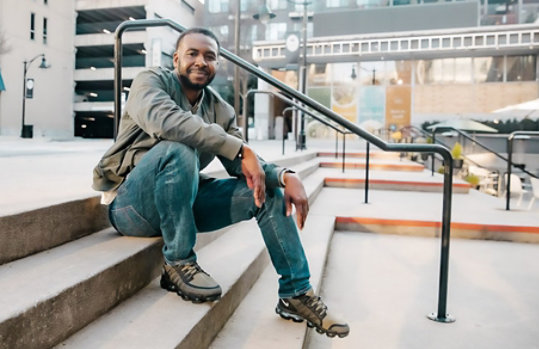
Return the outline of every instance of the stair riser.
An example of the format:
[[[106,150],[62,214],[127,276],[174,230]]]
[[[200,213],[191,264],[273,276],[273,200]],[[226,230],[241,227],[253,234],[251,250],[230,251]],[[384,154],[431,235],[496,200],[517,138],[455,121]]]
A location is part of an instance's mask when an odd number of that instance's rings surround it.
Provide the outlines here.
[[[425,168],[422,166],[413,165],[387,164],[382,164],[370,163],[369,166],[371,170],[394,171],[401,171],[422,172]],[[319,167],[328,168],[342,168],[342,163],[334,162],[321,162]],[[362,163],[345,163],[345,169],[365,169],[366,164]]]
[[[0,217],[0,261],[0,265],[62,244],[66,242],[71,241],[110,226],[105,207],[99,204],[99,197],[94,197],[61,204],[10,216]]]
[[[397,183],[379,183],[375,181],[369,181],[369,189],[382,190],[414,191],[418,192],[443,192],[443,184],[435,185],[423,185],[419,184]],[[326,180],[324,184],[327,187],[362,189],[365,189],[365,181],[351,181],[347,180],[337,181],[330,181]],[[469,186],[459,186],[453,185],[453,193],[458,193],[467,194],[469,191]]]
[[[502,241],[533,243],[539,243],[539,233],[532,227],[528,227],[528,231],[523,231],[522,227],[514,227],[513,232],[508,228],[497,229],[486,225],[482,228],[472,229],[457,226],[451,226],[451,238]],[[434,224],[428,224],[428,226],[396,224],[374,224],[339,222],[339,220],[336,224],[336,230],[343,231],[354,231],[366,233],[372,233],[413,236],[428,237],[439,237],[442,229]]]
[[[77,331],[125,299],[134,294],[159,275],[162,261],[161,240],[156,239],[156,242],[149,247],[94,276],[79,283],[42,303],[37,304],[32,308],[0,324],[0,342],[3,348],[9,349],[14,348],[41,348],[53,346]]]
[[[369,155],[370,158],[383,159],[400,159],[400,153],[396,152],[371,152]],[[345,158],[366,158],[366,153],[361,152],[359,153],[345,153]],[[336,157],[335,152],[319,152],[317,155],[320,157]],[[342,159],[342,152],[337,153],[337,158]]]

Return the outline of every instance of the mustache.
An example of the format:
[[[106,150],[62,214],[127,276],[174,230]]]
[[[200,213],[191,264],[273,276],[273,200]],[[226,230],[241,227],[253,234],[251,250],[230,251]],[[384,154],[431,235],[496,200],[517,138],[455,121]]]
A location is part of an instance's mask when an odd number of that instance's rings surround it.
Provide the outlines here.
[[[209,69],[205,68],[190,68],[186,71],[189,73],[198,72],[202,72],[209,75],[210,74]]]

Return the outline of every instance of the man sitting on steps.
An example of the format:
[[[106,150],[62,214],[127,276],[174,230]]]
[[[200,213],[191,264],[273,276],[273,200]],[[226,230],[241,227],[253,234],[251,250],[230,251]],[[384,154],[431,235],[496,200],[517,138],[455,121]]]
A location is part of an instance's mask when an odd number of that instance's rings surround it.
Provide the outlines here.
[[[298,176],[291,171],[262,161],[242,139],[242,135],[236,124],[234,110],[214,91],[207,87],[214,77],[219,64],[219,42],[211,31],[201,28],[191,28],[180,35],[173,58],[174,70],[154,68],[143,71],[134,79],[121,121],[116,142],[105,154],[94,170],[93,188],[103,192],[103,203],[109,204],[109,216],[112,224],[120,233],[130,236],[163,236],[164,264],[161,279],[162,287],[194,302],[214,301],[221,297],[221,288],[197,263],[194,247],[197,233],[215,230],[243,220],[256,218],[272,262],[279,276],[279,299],[276,310],[281,317],[298,321],[306,320],[309,326],[315,326],[318,331],[332,337],[336,335],[343,337],[349,333],[348,324],[333,318],[320,298],[313,293],[308,265],[296,226],[291,216],[293,204],[296,208],[297,224],[302,228],[308,213],[308,202],[304,188]],[[200,174],[200,170],[207,166],[216,155],[233,178],[216,179]]]

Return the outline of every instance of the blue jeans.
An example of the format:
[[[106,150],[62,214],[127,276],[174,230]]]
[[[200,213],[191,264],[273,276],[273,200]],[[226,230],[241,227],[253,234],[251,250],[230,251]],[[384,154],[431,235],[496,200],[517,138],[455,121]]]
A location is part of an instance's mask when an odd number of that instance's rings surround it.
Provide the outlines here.
[[[266,201],[262,208],[255,207],[252,191],[247,187],[245,180],[236,178],[220,179],[200,179],[197,151],[181,143],[162,141],[149,150],[141,159],[118,190],[118,195],[109,207],[109,214],[111,222],[120,233],[130,236],[162,236],[164,241],[163,254],[167,263],[174,265],[196,261],[196,255],[193,249],[197,232],[206,232],[225,227],[234,223],[256,217],[272,262],[277,272],[281,277],[279,281],[279,297],[290,297],[302,294],[311,288],[309,268],[295,223],[292,218],[286,216],[282,191],[278,188],[266,190]]]

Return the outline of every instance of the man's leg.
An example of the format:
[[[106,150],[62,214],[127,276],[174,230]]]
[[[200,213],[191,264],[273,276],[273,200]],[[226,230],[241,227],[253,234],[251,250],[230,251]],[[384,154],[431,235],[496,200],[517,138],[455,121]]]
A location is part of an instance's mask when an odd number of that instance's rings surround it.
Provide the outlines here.
[[[329,313],[327,307],[319,297],[315,295],[309,282],[309,269],[296,226],[291,217],[286,216],[283,196],[280,189],[268,190],[266,194],[266,201],[261,209],[255,206],[252,192],[247,186],[244,180],[232,179],[202,181],[193,207],[195,218],[199,231],[211,231],[239,221],[250,219],[256,217],[272,262],[277,272],[281,277],[279,281],[279,300],[275,311],[283,318],[298,321],[306,320],[309,327],[315,327],[319,333],[325,333],[331,337],[337,336],[344,337],[349,334],[349,326],[343,321]]]
[[[199,166],[196,151],[182,143],[162,141],[146,153],[118,190],[118,195],[110,207],[111,221],[122,234],[134,236],[155,236],[161,234],[164,240],[163,253],[165,262],[161,286],[186,298],[195,301],[214,300],[220,296],[221,290],[217,283],[196,264],[196,256],[193,250],[197,232],[192,209],[198,188],[199,174]]]
[[[292,218],[285,215],[285,207],[282,191],[278,189],[268,190],[266,194],[266,200],[262,208],[255,207],[252,191],[247,187],[245,180],[232,179],[201,181],[193,209],[197,226],[200,232],[215,230],[237,222],[250,219],[256,217],[272,262],[277,272],[281,277],[279,281],[279,297],[291,297],[303,294],[312,288],[309,282],[309,268],[296,226]]]

